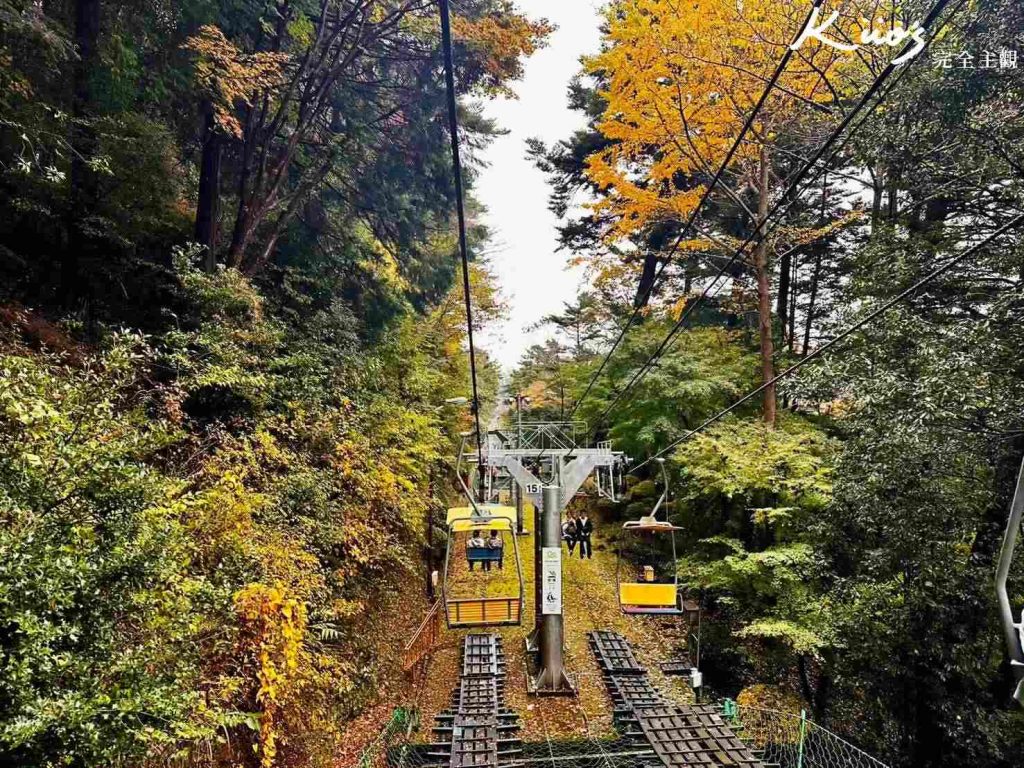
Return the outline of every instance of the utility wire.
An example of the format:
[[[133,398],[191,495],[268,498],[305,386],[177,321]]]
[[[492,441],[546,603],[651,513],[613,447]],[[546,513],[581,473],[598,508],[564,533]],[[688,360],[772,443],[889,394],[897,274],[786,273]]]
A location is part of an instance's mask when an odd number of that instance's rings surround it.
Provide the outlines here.
[[[440,0],[441,28],[445,75],[448,118],[451,143],[458,227],[459,247],[462,267],[463,289],[467,327],[472,389],[472,397],[478,459],[478,473],[482,476],[483,461],[482,456],[482,433],[480,423],[480,404],[478,392],[475,349],[474,345],[468,250],[465,216],[462,171],[458,133],[457,106],[455,88],[450,19],[449,0]]]
[[[677,236],[672,247],[649,284],[636,299],[634,308],[626,323],[620,330],[612,346],[604,356],[598,368],[591,377],[583,394],[577,399],[566,420],[570,421],[589,394],[618,347],[646,304],[663,273],[670,263],[684,238],[692,228],[705,203],[717,186],[754,122],[757,116],[792,57],[794,49],[788,45],[773,73],[713,177],[711,183],[706,187],[688,220]],[[813,18],[816,10],[821,6],[823,0],[814,0],[800,29],[794,38],[794,42],[799,39]],[[534,459],[538,461],[542,459],[547,449],[543,447]],[[571,450],[567,458],[573,454]]]
[[[705,300],[722,277],[740,258],[750,243],[759,244],[777,229],[798,200],[796,193],[799,186],[810,171],[840,137],[853,120],[874,96],[898,66],[890,62],[877,77],[861,99],[845,117],[810,159],[804,165],[787,188],[749,236],[742,243],[695,300],[688,305],[659,346],[601,414],[591,430],[595,435],[610,413],[621,400],[656,364],[665,353],[687,320]],[[811,179],[812,184],[827,170],[829,164],[851,138],[856,134],[871,115],[869,110],[843,140],[840,145],[831,151],[819,170]],[[882,103],[896,88],[909,69],[909,65],[898,72],[888,91],[879,96],[875,108]],[[940,0],[932,9],[922,26],[927,28],[942,12],[950,0]],[[768,230],[762,232],[763,226],[771,220],[788,199],[786,210],[774,220]],[[966,1],[961,0],[951,14],[950,18],[958,12]],[[908,51],[913,43],[907,43],[900,55]],[[925,48],[934,39],[934,35],[925,40]]]
[[[743,140],[751,128],[756,117],[794,53],[791,47],[787,46],[786,50],[752,110],[713,177],[711,182],[705,189],[696,207],[686,223],[677,236],[672,247],[649,284],[635,300],[633,311],[599,366],[590,379],[584,392],[577,400],[567,420],[571,421],[573,416],[590,392],[614,353],[646,304],[662,274],[674,257],[679,245],[692,228],[701,210],[713,191],[717,186]],[[824,0],[815,0],[794,40],[798,40],[812,19],[815,12]]]
[[[1024,223],[1024,214],[1019,214],[979,242],[963,251],[891,299],[875,309],[825,344],[758,387],[748,393],[728,407],[711,417],[635,467],[634,471],[663,456],[676,447],[721,419],[777,382],[791,375],[882,315],[894,306],[914,294],[922,288],[986,246],[1000,236]]]

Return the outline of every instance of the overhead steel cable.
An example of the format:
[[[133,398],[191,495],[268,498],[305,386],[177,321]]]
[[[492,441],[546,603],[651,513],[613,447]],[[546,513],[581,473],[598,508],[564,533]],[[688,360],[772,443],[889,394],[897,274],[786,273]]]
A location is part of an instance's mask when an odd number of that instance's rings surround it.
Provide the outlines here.
[[[577,400],[567,419],[571,421],[578,408],[587,397],[612,356],[648,301],[660,277],[674,257],[679,246],[692,228],[705,203],[717,186],[754,122],[758,114],[789,62],[795,50],[788,45],[784,54],[723,160],[709,184],[705,189],[688,220],[677,236],[669,252],[661,263],[651,282],[636,299],[634,309],[598,368],[592,376],[584,392]],[[794,38],[794,42],[800,39],[823,0],[814,0],[806,18]]]
[[[482,456],[483,435],[480,424],[480,413],[473,328],[472,308],[462,172],[459,139],[450,20],[449,0],[440,0],[441,27],[446,89],[446,95],[452,157],[458,228],[459,249],[461,260],[472,390],[472,402],[477,446],[478,472],[482,474],[483,461]]]
[[[866,112],[863,117],[844,138],[842,144],[834,149],[832,147],[855,118],[880,89],[898,66],[890,62],[875,79],[862,98],[833,131],[826,140],[800,170],[766,215],[760,220],[754,230],[735,250],[732,256],[722,265],[713,278],[694,301],[689,303],[656,350],[634,374],[626,386],[619,391],[594,424],[592,434],[597,432],[610,413],[621,400],[656,364],[664,354],[687,320],[706,299],[718,282],[743,255],[747,247],[753,243],[757,245],[773,233],[784,220],[786,215],[798,201],[796,191],[809,172],[831,148],[830,153],[810,182],[816,181],[849,139],[855,135],[870,116],[871,111]],[[926,28],[939,16],[950,0],[940,0],[932,9],[922,26]],[[886,93],[879,95],[875,108],[894,90],[910,67],[908,63],[898,74]],[[761,231],[785,203],[787,208],[772,223],[766,231]],[[949,16],[956,14],[967,0],[961,0]],[[900,55],[908,51],[913,43],[907,43]],[[925,49],[933,39],[934,35],[925,39]]]
[[[880,306],[820,347],[748,393],[738,400],[702,423],[645,460],[635,467],[634,471],[659,458],[721,419],[781,380],[788,377],[832,348],[842,341],[871,323],[890,309],[914,294],[922,288],[986,246],[1007,232],[1020,226],[1024,221],[1024,214],[1019,214],[974,245],[967,248]]]

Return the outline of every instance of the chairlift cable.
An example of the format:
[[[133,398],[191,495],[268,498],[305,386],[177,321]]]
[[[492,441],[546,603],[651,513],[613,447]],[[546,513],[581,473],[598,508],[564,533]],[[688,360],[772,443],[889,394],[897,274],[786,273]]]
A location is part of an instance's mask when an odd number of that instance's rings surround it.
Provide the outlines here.
[[[705,189],[696,207],[674,241],[673,245],[648,287],[636,299],[633,311],[599,366],[590,379],[584,392],[574,405],[566,421],[570,421],[582,403],[587,397],[612,356],[648,301],[662,274],[674,257],[679,245],[692,228],[705,203],[717,186],[761,109],[787,65],[794,52],[788,45],[786,50],[752,110],[709,184]],[[794,40],[798,40],[812,19],[815,12],[821,5],[824,0],[814,0],[806,18]]]
[[[660,458],[690,438],[698,434],[771,386],[788,377],[810,362],[816,359],[845,339],[871,323],[894,306],[912,295],[922,288],[986,246],[995,239],[1024,223],[1024,214],[1019,214],[974,245],[969,247],[885,303],[873,310],[863,318],[823,345],[710,418],[694,429],[689,431],[658,452],[641,462],[635,469],[639,469],[652,461]]]
[[[480,420],[480,403],[478,389],[471,300],[468,249],[466,227],[462,170],[458,130],[457,104],[456,100],[450,20],[449,0],[440,0],[441,29],[445,76],[447,108],[451,146],[462,276],[469,351],[473,410],[477,446],[478,472],[482,472],[483,463],[482,450],[483,441]]]
[[[736,250],[694,302],[689,304],[654,354],[649,358],[601,415],[588,436],[594,435],[612,409],[660,356],[688,318],[693,314],[719,280],[740,257],[748,246],[755,241],[759,242],[770,235],[781,223],[783,217],[779,217],[766,232],[760,231],[775,215],[811,170],[840,137],[853,120],[865,107],[898,66],[890,61],[854,107],[804,165],[786,190],[752,232]],[[920,26],[927,28],[942,14],[950,0],[938,0]],[[820,171],[825,172],[829,163],[847,141],[860,130],[866,120],[867,114],[843,140],[844,144],[834,150]],[[577,408],[590,390],[597,376],[605,366],[615,349],[614,344],[582,396],[577,402]],[[909,69],[909,65],[898,74],[891,87],[879,97],[876,107],[887,97]],[[967,1],[960,0],[949,16],[954,16]],[[907,43],[896,58],[909,51],[912,43]],[[934,38],[933,34],[924,41],[926,48]],[[796,198],[791,198],[786,211],[795,204]],[[662,274],[660,270],[654,281]],[[618,343],[624,334],[620,333]]]
[[[698,297],[688,305],[659,346],[606,408],[593,426],[591,434],[595,434],[618,403],[654,366],[665,353],[687,320],[703,302],[714,287],[716,295],[718,282],[743,254],[751,243],[758,244],[774,232],[797,201],[795,193],[810,171],[840,137],[853,120],[864,108],[898,66],[890,62],[876,78],[865,94],[806,163],[766,215],[716,274]],[[856,135],[871,114],[869,110],[845,137],[840,145],[831,151],[828,157],[811,179],[812,183],[827,171],[828,165],[851,138]],[[899,72],[888,90],[879,96],[876,108],[893,92],[910,67],[910,63]],[[942,13],[949,0],[939,0],[921,26],[927,27]],[[761,231],[788,199],[788,204],[782,214],[775,219],[766,231]],[[949,16],[954,16],[967,1],[961,0]],[[933,35],[925,40],[925,48],[934,39]],[[901,54],[906,52],[912,44],[908,42]]]

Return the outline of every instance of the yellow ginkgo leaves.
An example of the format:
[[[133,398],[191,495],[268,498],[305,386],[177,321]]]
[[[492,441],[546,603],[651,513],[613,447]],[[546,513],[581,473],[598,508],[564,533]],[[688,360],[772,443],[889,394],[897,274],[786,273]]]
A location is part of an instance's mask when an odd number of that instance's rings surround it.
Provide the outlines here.
[[[611,241],[623,238],[660,221],[683,220],[694,210],[704,190],[704,181],[719,167],[804,18],[808,9],[799,3],[774,0],[706,0],[698,3],[669,0],[625,0],[610,5],[604,50],[585,62],[590,73],[598,79],[606,107],[597,127],[610,143],[587,159],[587,174],[603,193],[593,206],[604,221],[610,222],[605,234]],[[780,127],[807,114],[807,102],[820,103],[833,100],[831,81],[840,54],[831,48],[809,48],[796,54],[761,108],[746,140],[735,155],[734,166],[740,174],[756,160],[760,145],[776,141]]]

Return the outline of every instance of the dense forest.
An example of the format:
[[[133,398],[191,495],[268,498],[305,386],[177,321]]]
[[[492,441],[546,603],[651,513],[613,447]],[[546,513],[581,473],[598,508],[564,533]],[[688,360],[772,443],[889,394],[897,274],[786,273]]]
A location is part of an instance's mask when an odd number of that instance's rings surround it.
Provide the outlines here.
[[[0,763],[22,766],[341,766],[347,728],[392,682],[387,650],[421,615],[437,516],[455,496],[451,462],[459,432],[471,428],[469,370],[437,3],[426,0],[65,0],[0,0]],[[524,151],[549,180],[564,258],[587,267],[588,283],[574,302],[538,321],[551,338],[529,350],[504,387],[530,396],[525,417],[585,420],[592,440],[608,440],[635,460],[624,500],[595,510],[610,524],[649,508],[658,453],[668,458],[671,520],[682,528],[678,576],[704,603],[703,663],[708,693],[799,708],[895,767],[1020,766],[1024,729],[996,615],[991,578],[1024,448],[1024,242],[1019,229],[1001,229],[1024,209],[1024,9],[1009,0],[943,3],[929,48],[905,63],[824,156],[817,152],[894,58],[890,46],[842,50],[813,42],[795,52],[733,154],[729,150],[811,5],[781,0],[608,0],[600,43],[566,93],[587,127],[551,145],[534,139]],[[466,157],[471,255],[488,241],[472,191],[481,151],[503,128],[483,116],[487,99],[512,95],[525,63],[553,31],[508,0],[459,0],[451,6],[461,139]],[[967,248],[998,232],[997,237],[792,377],[774,377]],[[931,2],[823,4],[839,14],[835,35],[881,16],[906,28],[929,17]],[[502,292],[486,259],[470,263],[473,320],[482,328],[503,318]],[[476,349],[484,423],[503,388],[498,365]],[[689,432],[763,384],[765,391],[695,435]],[[1014,596],[1024,598],[1024,567],[1015,567]]]
[[[243,3],[2,0],[0,8],[0,758],[7,765],[215,764],[334,765],[344,724],[381,686],[375,636],[363,631],[368,613],[421,595],[426,519],[450,481],[451,440],[465,416],[443,402],[468,393],[452,184],[436,4],[399,0],[323,0]],[[465,0],[453,20],[461,93],[478,101],[505,92],[549,30],[502,0]],[[501,305],[485,263],[473,264],[473,295],[478,323],[500,316]],[[497,131],[470,103],[461,116],[466,143],[478,149]],[[485,394],[497,388],[496,369],[484,364],[480,381]]]
[[[687,221],[761,92],[780,52],[764,44],[798,28],[809,8],[796,3],[624,0],[608,4],[602,49],[586,61],[569,95],[589,127],[551,146],[533,141],[531,153],[552,182],[551,206],[564,220],[561,245],[591,270],[592,288],[543,321],[551,338],[531,349],[513,376],[512,387],[531,396],[531,417],[584,419],[594,438],[609,439],[640,463],[617,519],[634,518],[648,507],[657,470],[643,459],[664,452],[673,478],[672,520],[686,531],[679,577],[708,602],[703,661],[709,685],[725,696],[760,682],[751,697],[794,697],[816,718],[895,766],[1007,766],[1020,764],[1022,721],[1008,701],[1013,688],[1004,656],[992,587],[994,564],[1024,447],[1024,248],[1018,231],[981,250],[820,358],[692,437],[691,431],[1014,217],[1023,207],[1024,80],[1006,51],[1021,47],[1022,12],[1013,2],[978,2],[942,19],[938,37],[795,191],[791,181],[894,57],[891,49],[863,48],[850,55],[824,45],[802,49],[782,76],[693,227]],[[931,3],[901,4],[893,17],[906,28],[926,17]],[[843,21],[880,15],[879,4],[842,5]],[[779,225],[753,241],[752,234],[780,199]],[[637,319],[611,356],[606,354],[638,308]]]

